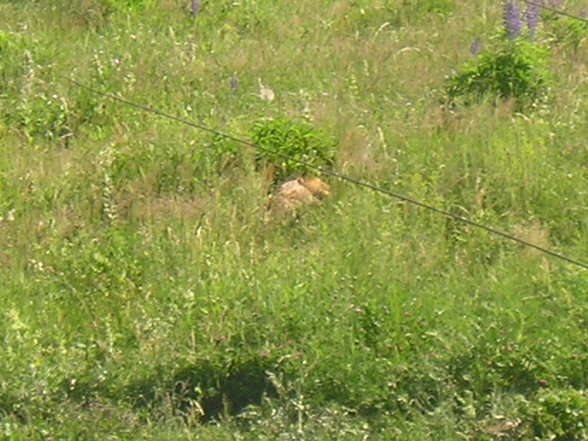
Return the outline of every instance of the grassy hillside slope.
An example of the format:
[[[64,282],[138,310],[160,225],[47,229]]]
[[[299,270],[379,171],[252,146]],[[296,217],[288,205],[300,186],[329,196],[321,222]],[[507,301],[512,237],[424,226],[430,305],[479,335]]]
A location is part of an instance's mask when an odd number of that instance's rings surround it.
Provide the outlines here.
[[[588,25],[544,12],[532,43],[524,32],[516,43],[507,41],[499,1],[360,0],[277,2],[272,0],[202,1],[196,18],[184,0],[0,0],[0,315],[0,437],[11,441],[36,440],[581,440],[588,440],[588,271],[395,199],[328,178],[333,197],[286,220],[267,219],[266,202],[275,185],[271,166],[261,167],[248,147],[127,106],[69,83],[67,77],[98,89],[249,140],[256,122],[274,118],[308,124],[337,147],[334,170],[495,228],[582,261],[588,261],[588,70]],[[517,51],[530,56],[530,68],[500,65],[524,84],[517,99],[492,92],[451,98],[448,83],[498,48]],[[531,101],[528,87],[542,61],[540,97]],[[560,7],[577,15],[582,3],[569,0]],[[469,46],[480,37],[482,53],[472,56]],[[261,99],[261,84],[275,93],[274,100]]]

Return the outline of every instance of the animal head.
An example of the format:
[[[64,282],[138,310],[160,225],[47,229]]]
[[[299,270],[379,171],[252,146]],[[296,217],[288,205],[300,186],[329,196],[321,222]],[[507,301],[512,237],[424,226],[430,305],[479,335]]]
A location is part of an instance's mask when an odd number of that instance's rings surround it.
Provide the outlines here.
[[[271,197],[267,206],[274,214],[283,215],[289,212],[294,213],[300,208],[307,205],[312,205],[320,202],[320,199],[330,196],[330,187],[324,182],[318,178],[314,177],[302,177],[284,183],[279,187],[277,193]]]
[[[329,185],[317,177],[304,177],[297,180],[300,184],[310,191],[314,197],[316,197],[320,199],[328,197],[331,195],[331,190]]]

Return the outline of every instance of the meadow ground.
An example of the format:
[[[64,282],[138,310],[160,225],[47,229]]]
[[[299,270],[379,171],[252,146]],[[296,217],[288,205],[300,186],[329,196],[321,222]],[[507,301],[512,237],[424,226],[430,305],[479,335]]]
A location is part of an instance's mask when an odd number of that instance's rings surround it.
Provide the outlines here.
[[[416,0],[202,1],[196,18],[184,0],[0,0],[0,302],[0,438],[12,441],[103,440],[588,440],[588,271],[418,207],[327,177],[333,196],[285,221],[268,223],[265,206],[277,172],[297,169],[292,164],[260,162],[253,149],[122,104],[69,83],[65,77],[245,139],[256,137],[259,121],[302,121],[316,131],[304,137],[337,146],[329,160],[338,172],[408,196],[580,260],[588,261],[588,71],[588,28],[584,22],[543,12],[532,44],[522,34],[520,48],[542,67],[539,76],[511,59],[497,69],[524,85],[516,100],[497,97],[495,89],[450,101],[447,95],[479,83],[467,80],[450,89],[447,83],[506,40],[499,1]],[[579,15],[582,2],[566,1],[559,7]],[[474,57],[469,48],[479,37],[482,52]]]

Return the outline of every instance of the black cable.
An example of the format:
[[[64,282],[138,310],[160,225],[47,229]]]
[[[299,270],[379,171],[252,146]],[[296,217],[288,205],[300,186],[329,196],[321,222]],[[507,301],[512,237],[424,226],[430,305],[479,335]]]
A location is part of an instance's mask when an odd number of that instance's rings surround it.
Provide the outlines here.
[[[60,77],[78,86],[91,92],[125,104],[130,106],[195,128],[239,143],[247,146],[294,162],[319,172],[353,184],[400,200],[472,226],[486,231],[490,233],[537,250],[543,253],[583,268],[588,270],[588,264],[579,261],[518,238],[512,235],[452,213],[392,191],[381,188],[376,186],[342,174],[272,150],[256,144],[196,123],[183,119],[148,106],[135,103],[119,97],[113,94],[103,92],[66,77]]]
[[[574,15],[558,9],[545,5],[545,0],[541,3],[530,0],[523,0],[524,3],[542,8],[543,9],[554,13],[560,15],[575,19],[583,22],[588,23],[588,19]]]

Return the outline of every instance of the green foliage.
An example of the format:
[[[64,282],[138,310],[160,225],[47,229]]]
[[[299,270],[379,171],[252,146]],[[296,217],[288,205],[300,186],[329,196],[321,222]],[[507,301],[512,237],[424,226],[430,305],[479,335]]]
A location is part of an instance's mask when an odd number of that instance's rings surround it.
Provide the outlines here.
[[[153,0],[99,0],[104,4],[109,7],[125,11],[130,11],[141,8],[154,3]]]
[[[68,8],[85,8],[88,15],[87,18],[93,17],[91,18],[102,20],[116,13],[131,13],[140,11],[157,3],[153,0],[75,0],[72,2],[68,2],[61,7]]]
[[[449,103],[462,103],[467,105],[481,101],[486,98],[497,100],[516,99],[518,110],[527,110],[533,105],[545,98],[552,83],[552,75],[549,69],[549,50],[541,44],[521,38],[511,41],[505,41],[501,39],[495,41],[491,48],[468,61],[452,76],[446,81],[445,92]]]
[[[483,102],[449,113],[432,91],[471,39],[500,20],[498,6],[488,1],[483,15],[477,2],[406,0],[301,1],[296,3],[256,0],[204,2],[198,18],[190,17],[188,1],[21,0],[0,5],[0,245],[0,437],[11,441],[38,440],[341,440],[580,440],[586,437],[586,390],[588,386],[588,278],[584,272],[459,222],[345,183],[332,182],[332,198],[287,226],[273,220],[267,210],[267,176],[273,168],[276,180],[313,172],[304,166],[118,103],[66,83],[64,76],[132,101],[241,137],[243,132],[262,147],[347,173],[573,257],[588,255],[587,177],[588,83],[582,81],[583,40],[574,51],[558,50],[553,68],[561,78],[552,103],[524,117],[500,115],[493,103],[516,93],[499,87],[514,74],[519,101],[530,102],[537,84],[537,60],[548,60],[541,43],[503,42],[471,61],[472,77],[464,79],[455,103]],[[276,92],[273,102],[259,99],[259,77]]]
[[[409,6],[413,8],[419,12],[424,14],[429,13],[447,14],[452,12],[456,9],[456,4],[455,0],[404,0],[404,5]]]
[[[2,80],[0,84],[0,94],[8,96],[9,92],[14,93],[20,83],[20,79],[26,70],[26,41],[19,34],[0,31],[0,53],[3,61],[0,65],[0,79]]]
[[[43,74],[54,55],[52,48],[45,47],[41,42],[25,38],[20,35],[0,32],[0,54],[4,60],[0,67],[0,77],[3,81],[0,87],[0,93],[6,96],[9,104],[4,108],[0,108],[8,125],[19,128],[29,140],[38,139],[58,140],[68,136],[71,132],[69,121],[69,106],[64,97],[57,94],[52,86],[42,79],[38,78],[38,74]]]
[[[13,44],[13,38],[11,34],[7,32],[3,31],[1,32],[0,33],[0,50],[3,54],[10,49]]]
[[[212,135],[210,142],[202,151],[202,159],[207,162],[208,162],[212,169],[221,172],[228,166],[236,163],[236,162],[240,152],[248,147],[234,140],[218,135]]]
[[[259,167],[269,167],[273,169],[275,180],[279,181],[293,176],[313,174],[317,171],[298,162],[302,161],[320,167],[329,167],[334,163],[336,150],[334,142],[321,130],[313,127],[307,123],[281,118],[273,120],[259,120],[251,126],[250,131],[253,143],[260,147],[256,152],[256,161]]]
[[[551,22],[551,28],[557,42],[573,49],[577,50],[588,42],[588,22],[566,17],[558,17]]]
[[[522,440],[531,440],[576,441],[588,439],[588,396],[586,392],[572,389],[556,389],[539,393],[537,399],[530,403],[522,416],[528,428],[528,432],[522,436]]]
[[[20,125],[24,133],[32,140],[38,138],[42,138],[51,140],[64,138],[71,134],[71,130],[68,123],[68,109],[67,104],[63,98],[55,94],[51,96],[46,95],[44,91],[38,91],[31,95],[19,106],[18,111],[13,117],[13,123]]]

